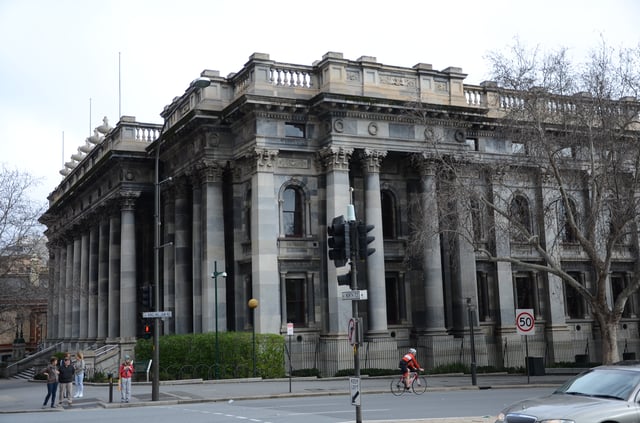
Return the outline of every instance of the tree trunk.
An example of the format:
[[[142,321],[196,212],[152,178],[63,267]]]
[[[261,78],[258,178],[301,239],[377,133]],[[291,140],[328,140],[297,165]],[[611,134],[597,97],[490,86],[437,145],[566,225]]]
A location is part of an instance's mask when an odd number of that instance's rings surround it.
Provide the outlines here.
[[[619,353],[617,341],[618,335],[618,322],[610,321],[607,319],[602,319],[601,322],[602,350],[602,364],[610,364],[619,361]]]

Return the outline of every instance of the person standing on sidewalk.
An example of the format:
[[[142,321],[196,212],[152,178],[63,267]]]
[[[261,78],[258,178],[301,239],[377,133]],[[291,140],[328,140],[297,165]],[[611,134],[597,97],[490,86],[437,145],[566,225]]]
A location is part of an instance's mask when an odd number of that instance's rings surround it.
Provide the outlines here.
[[[121,364],[119,370],[120,384],[121,402],[126,402],[127,404],[130,400],[131,392],[131,379],[134,373],[134,367],[131,360],[130,356],[126,354],[124,363]]]
[[[55,356],[51,357],[49,365],[46,368],[43,373],[47,376],[47,394],[44,401],[42,408],[46,408],[50,397],[51,399],[51,409],[56,407],[55,403],[58,385],[58,376],[59,372],[58,367],[58,360]]]
[[[76,392],[74,398],[83,398],[83,383],[85,372],[85,363],[82,352],[76,352],[76,359],[74,363],[74,372]]]
[[[74,374],[75,370],[70,358],[70,354],[68,352],[64,358],[59,367],[59,375],[60,393],[59,404],[62,405],[63,399],[67,398],[66,399],[69,406],[73,405],[72,404],[73,386]]]

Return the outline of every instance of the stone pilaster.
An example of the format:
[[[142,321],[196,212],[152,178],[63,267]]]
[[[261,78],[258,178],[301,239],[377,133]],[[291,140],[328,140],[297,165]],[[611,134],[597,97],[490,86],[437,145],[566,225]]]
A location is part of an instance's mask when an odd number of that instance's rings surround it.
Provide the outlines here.
[[[278,267],[278,253],[277,244],[279,229],[277,191],[274,181],[274,171],[277,166],[278,150],[256,149],[252,158],[255,162],[255,172],[252,177],[251,194],[252,192],[251,205],[252,275],[253,295],[259,302],[259,307],[254,310],[254,322],[256,331],[260,333],[280,333],[280,300],[279,296],[280,286]]]
[[[351,195],[349,177],[349,164],[354,149],[331,146],[320,151],[319,156],[326,171],[326,221],[322,227],[329,225],[334,217],[347,214],[347,208],[351,201]],[[336,277],[349,271],[348,266],[338,269],[334,268],[334,264],[326,255],[327,275],[327,291],[329,316],[328,327],[329,333],[334,334],[340,333],[346,334],[349,320],[352,316],[352,309],[350,301],[342,301],[341,296],[343,291],[350,290],[345,286],[338,286]],[[325,239],[324,243],[326,247],[326,237]],[[326,234],[326,229],[322,232]]]

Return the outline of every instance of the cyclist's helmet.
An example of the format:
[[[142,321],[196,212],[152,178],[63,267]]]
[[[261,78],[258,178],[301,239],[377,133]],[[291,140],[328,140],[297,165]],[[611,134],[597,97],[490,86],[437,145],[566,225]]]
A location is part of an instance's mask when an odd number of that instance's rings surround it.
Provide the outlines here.
[[[410,348],[409,351],[411,354],[416,354],[416,352],[417,352],[415,348]]]

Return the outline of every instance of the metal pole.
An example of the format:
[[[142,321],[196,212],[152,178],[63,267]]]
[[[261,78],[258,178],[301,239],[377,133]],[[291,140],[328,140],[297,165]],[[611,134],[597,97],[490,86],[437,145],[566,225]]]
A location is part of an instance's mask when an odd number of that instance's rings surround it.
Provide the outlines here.
[[[472,385],[475,386],[477,385],[476,364],[475,345],[474,334],[474,322],[475,324],[474,315],[474,308],[471,302],[471,298],[467,298],[468,316],[469,323],[470,329],[470,335],[471,357],[471,367]]]
[[[256,366],[256,348],[255,327],[255,308],[251,308],[252,320],[252,333],[253,359],[253,377],[257,377]]]
[[[159,271],[160,229],[160,193],[159,170],[159,159],[160,141],[159,139],[156,147],[155,164],[155,189],[154,198],[155,202],[154,209],[154,218],[155,222],[154,241],[154,308],[156,312],[160,311]],[[159,401],[159,338],[160,334],[159,319],[155,318],[154,323],[152,361],[152,401]]]
[[[351,290],[357,290],[357,278],[356,253],[359,247],[358,242],[357,229],[356,220],[347,223],[350,232],[351,248],[350,266],[351,270]],[[358,313],[358,300],[352,300],[352,312],[354,319],[356,322],[356,332],[354,348],[354,376],[359,379],[361,378],[360,370],[359,347],[360,340],[359,337],[361,329]],[[356,423],[362,423],[362,414],[361,405],[356,405]]]
[[[218,298],[217,279],[218,275],[217,266],[217,261],[214,261],[214,287],[215,317],[215,378],[219,380],[219,350],[218,327]]]

